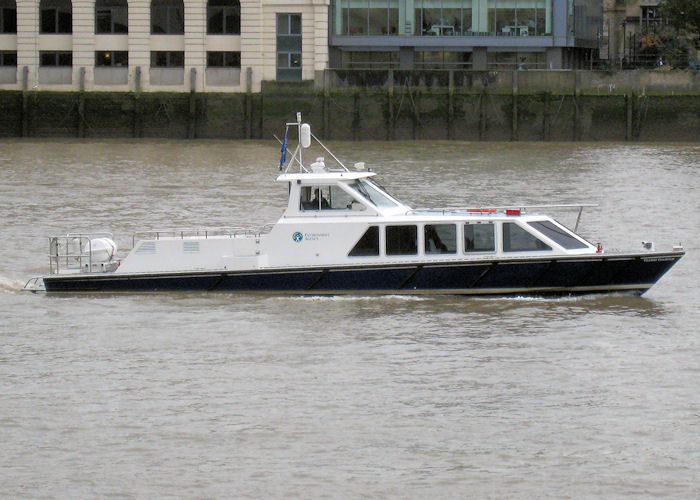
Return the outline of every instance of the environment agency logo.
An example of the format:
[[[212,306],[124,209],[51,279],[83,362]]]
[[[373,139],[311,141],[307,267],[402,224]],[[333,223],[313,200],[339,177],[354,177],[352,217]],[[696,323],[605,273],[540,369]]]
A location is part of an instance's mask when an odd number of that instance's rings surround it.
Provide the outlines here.
[[[295,232],[292,237],[295,242],[301,242],[303,238],[303,236],[301,232]]]

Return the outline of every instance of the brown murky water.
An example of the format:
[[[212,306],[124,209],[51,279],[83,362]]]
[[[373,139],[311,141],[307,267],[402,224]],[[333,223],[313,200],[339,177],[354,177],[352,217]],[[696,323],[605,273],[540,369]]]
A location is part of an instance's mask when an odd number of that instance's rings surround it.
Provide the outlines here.
[[[79,229],[112,229],[121,247],[129,247],[133,230],[272,222],[281,214],[286,189],[274,183],[279,146],[271,142],[165,141],[36,142],[0,141],[0,443],[0,496],[9,498],[128,497],[413,497],[574,498],[649,497],[690,498],[700,496],[700,320],[698,290],[700,275],[700,146],[693,144],[456,143],[452,142],[331,144],[342,160],[367,162],[388,190],[413,206],[594,202],[600,206],[583,213],[581,234],[610,248],[639,249],[642,240],[653,240],[660,250],[682,241],[688,253],[645,297],[609,296],[553,299],[502,299],[371,297],[311,298],[191,293],[57,297],[18,292],[26,279],[47,270],[47,235]],[[574,214],[561,214],[562,222],[573,223]]]

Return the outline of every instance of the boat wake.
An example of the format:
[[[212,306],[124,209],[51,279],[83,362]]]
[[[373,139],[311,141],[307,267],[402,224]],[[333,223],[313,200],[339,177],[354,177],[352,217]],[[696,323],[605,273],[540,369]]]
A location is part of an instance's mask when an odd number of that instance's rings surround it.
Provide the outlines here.
[[[360,302],[381,300],[394,301],[423,301],[428,299],[428,297],[411,295],[406,295],[395,294],[391,295],[313,295],[287,296],[283,298],[286,300],[295,300],[311,302],[322,302],[326,301],[339,302]]]
[[[24,282],[8,278],[4,276],[0,276],[0,293],[15,293],[20,292],[23,288],[25,284]]]

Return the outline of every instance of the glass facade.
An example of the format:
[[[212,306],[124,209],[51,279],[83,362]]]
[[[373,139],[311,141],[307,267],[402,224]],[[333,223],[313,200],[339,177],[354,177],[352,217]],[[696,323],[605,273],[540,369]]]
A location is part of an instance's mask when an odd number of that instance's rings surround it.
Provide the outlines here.
[[[551,22],[552,0],[407,0],[403,3],[396,0],[333,0],[333,35],[370,35],[455,36],[534,36],[551,34]]]

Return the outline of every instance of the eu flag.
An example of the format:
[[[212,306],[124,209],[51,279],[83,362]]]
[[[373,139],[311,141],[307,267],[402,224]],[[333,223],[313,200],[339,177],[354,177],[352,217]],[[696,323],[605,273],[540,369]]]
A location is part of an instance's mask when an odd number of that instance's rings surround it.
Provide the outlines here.
[[[281,155],[279,169],[282,170],[283,166],[286,161],[287,152],[288,136],[288,127],[285,131],[285,135],[283,140],[282,142],[281,151]]]

